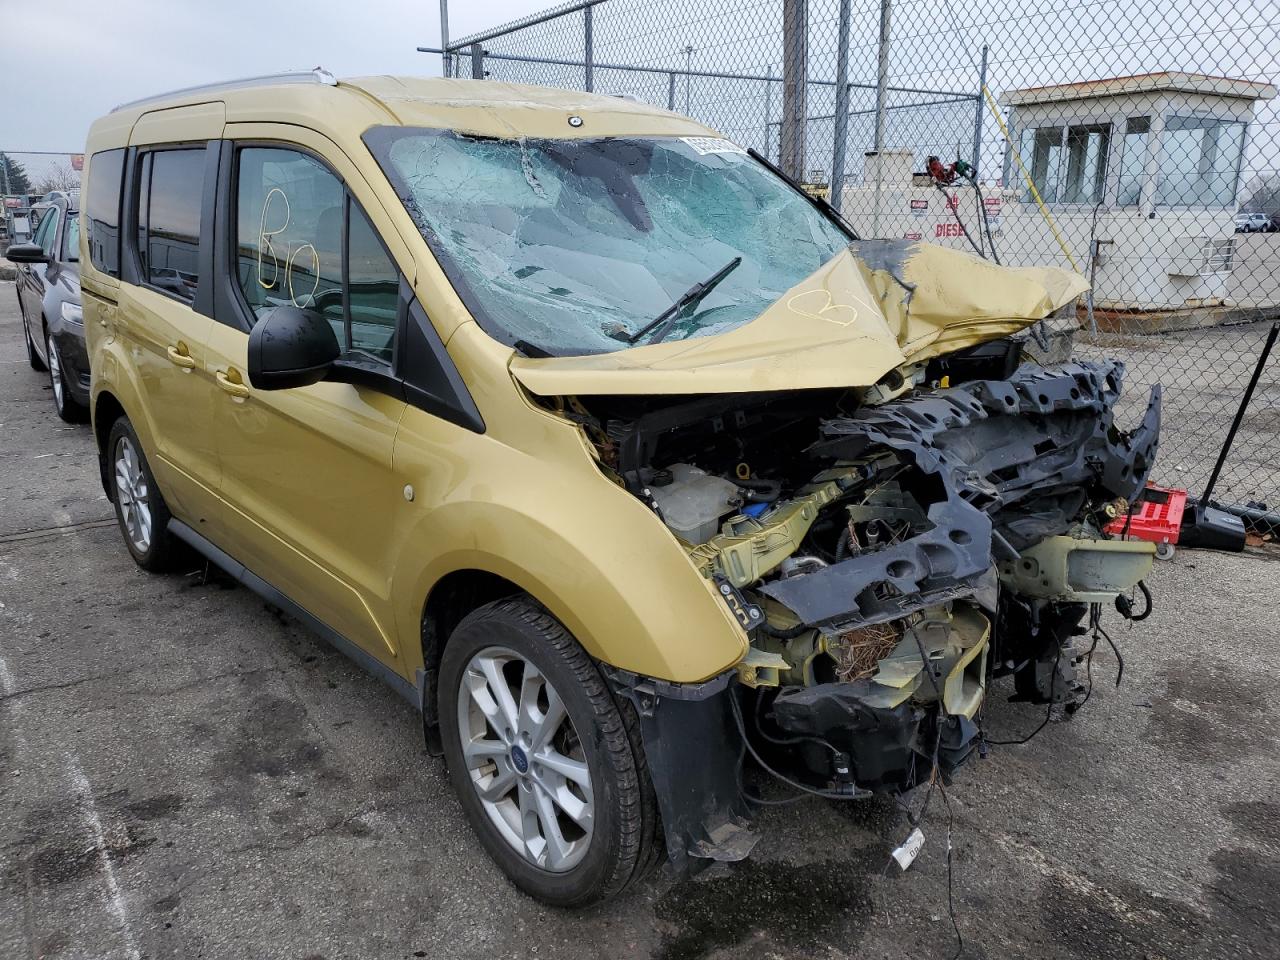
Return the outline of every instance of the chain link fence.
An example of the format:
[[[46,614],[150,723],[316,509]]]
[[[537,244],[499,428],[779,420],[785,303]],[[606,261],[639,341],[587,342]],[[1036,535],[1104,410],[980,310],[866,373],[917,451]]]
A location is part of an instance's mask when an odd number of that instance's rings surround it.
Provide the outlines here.
[[[687,114],[772,158],[809,191],[828,197],[864,236],[923,240],[977,251],[1011,265],[1054,264],[1087,276],[1093,289],[1066,322],[1077,356],[1119,356],[1129,366],[1128,402],[1136,408],[1149,384],[1164,384],[1166,416],[1156,480],[1198,494],[1208,482],[1280,305],[1280,105],[1276,98],[1280,21],[1266,7],[1237,0],[1201,7],[1158,0],[1008,0],[977,6],[927,0],[597,0],[576,2],[454,42],[443,54],[448,75],[581,89],[632,98]],[[1215,500],[1280,512],[1280,358],[1266,365],[1217,482]]]

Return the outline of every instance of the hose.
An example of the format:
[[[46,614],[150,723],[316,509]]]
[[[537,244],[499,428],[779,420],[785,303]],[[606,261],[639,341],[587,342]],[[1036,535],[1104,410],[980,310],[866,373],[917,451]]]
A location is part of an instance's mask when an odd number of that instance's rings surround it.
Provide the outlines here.
[[[974,240],[959,213],[958,206],[958,200],[954,207],[951,206],[951,195],[939,184],[935,182],[935,186],[942,194],[946,199],[947,205],[951,210],[954,218],[960,227],[965,238],[969,245],[979,257],[986,258],[985,253]]]
[[[760,627],[767,635],[774,639],[785,640],[795,639],[810,629],[806,624],[801,623],[789,628],[773,627],[766,618],[761,624]]]

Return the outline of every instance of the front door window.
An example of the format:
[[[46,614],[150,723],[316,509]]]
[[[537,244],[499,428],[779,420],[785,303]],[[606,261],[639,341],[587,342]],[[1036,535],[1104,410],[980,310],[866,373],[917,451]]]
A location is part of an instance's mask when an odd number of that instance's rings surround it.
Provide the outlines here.
[[[239,151],[237,183],[237,282],[255,320],[274,307],[288,304],[320,313],[327,319],[345,353],[357,353],[388,363],[392,363],[398,298],[399,273],[360,206],[349,195],[340,179],[324,164],[303,151],[273,147],[246,147]]]

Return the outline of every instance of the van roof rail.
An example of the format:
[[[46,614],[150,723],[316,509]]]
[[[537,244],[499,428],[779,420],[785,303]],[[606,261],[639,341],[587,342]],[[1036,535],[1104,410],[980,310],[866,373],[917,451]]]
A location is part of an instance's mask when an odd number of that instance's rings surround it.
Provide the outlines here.
[[[309,71],[297,71],[255,76],[186,87],[120,104],[113,108],[112,113],[126,109],[164,101],[177,97],[200,93],[211,93],[264,85],[288,83],[318,83],[329,86],[336,86],[338,82],[333,74],[318,66]]]

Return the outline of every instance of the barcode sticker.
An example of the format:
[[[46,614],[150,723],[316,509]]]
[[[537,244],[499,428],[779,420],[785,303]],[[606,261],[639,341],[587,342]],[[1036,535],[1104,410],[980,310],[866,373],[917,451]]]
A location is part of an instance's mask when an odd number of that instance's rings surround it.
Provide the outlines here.
[[[699,155],[718,154],[747,154],[746,150],[738,145],[724,138],[708,137],[681,137],[680,139],[695,150]]]

